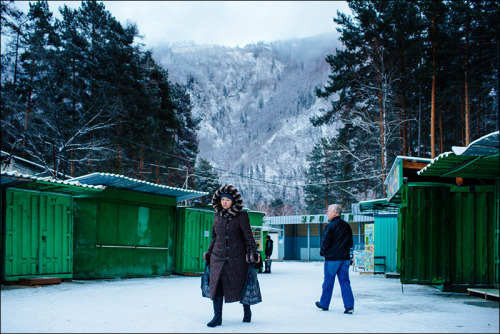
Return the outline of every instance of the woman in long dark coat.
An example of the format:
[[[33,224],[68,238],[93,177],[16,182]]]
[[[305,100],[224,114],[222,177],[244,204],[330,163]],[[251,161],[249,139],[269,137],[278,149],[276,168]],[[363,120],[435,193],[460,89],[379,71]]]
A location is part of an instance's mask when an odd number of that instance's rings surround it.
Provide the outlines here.
[[[204,255],[204,259],[210,264],[210,297],[213,301],[214,317],[206,326],[214,327],[222,324],[222,314],[223,296],[226,303],[240,301],[249,267],[249,263],[256,263],[259,259],[255,241],[253,237],[247,212],[243,210],[243,200],[237,189],[230,185],[225,185],[215,192],[212,199],[212,203],[216,213],[212,230],[212,240],[207,251]],[[250,305],[243,304],[244,314],[243,322],[251,322],[251,317]]]

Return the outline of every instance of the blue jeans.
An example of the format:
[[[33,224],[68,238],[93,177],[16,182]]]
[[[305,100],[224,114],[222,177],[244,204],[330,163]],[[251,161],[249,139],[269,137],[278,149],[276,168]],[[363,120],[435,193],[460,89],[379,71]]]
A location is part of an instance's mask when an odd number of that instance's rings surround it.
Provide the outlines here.
[[[341,290],[341,293],[345,309],[352,307],[354,307],[354,299],[352,291],[350,284],[349,275],[350,260],[346,260],[342,261],[325,261],[324,266],[324,281],[322,287],[322,295],[320,301],[321,306],[325,308],[329,308],[330,303],[333,291],[335,280],[335,276],[338,276],[338,278]]]

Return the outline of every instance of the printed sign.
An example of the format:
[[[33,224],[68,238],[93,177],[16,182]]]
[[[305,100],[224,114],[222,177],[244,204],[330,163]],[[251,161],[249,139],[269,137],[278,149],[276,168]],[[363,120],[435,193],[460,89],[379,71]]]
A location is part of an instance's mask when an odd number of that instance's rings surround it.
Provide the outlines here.
[[[328,220],[326,215],[308,215],[310,216],[303,215],[301,219],[301,223],[326,223]]]
[[[363,250],[357,250],[353,251],[353,258],[354,266],[359,267],[363,267],[364,269],[365,263],[365,251]]]
[[[401,160],[396,167],[392,169],[391,173],[387,177],[388,182],[387,187],[387,199],[389,200],[398,192],[401,187],[403,183],[402,179],[403,177],[403,170],[402,172],[403,161]]]
[[[367,270],[374,270],[374,224],[365,224],[365,250],[364,269]]]
[[[256,243],[258,252],[263,250],[262,236],[262,232],[259,230],[253,230],[252,233]]]

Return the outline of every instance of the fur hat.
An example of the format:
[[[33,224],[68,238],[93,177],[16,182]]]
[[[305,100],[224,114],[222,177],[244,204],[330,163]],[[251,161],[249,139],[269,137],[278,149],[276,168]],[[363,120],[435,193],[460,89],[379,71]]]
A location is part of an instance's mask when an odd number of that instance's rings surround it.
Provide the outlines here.
[[[236,216],[243,208],[243,201],[241,196],[239,192],[236,188],[231,185],[226,185],[216,190],[212,198],[212,204],[214,208],[216,213],[222,216],[223,210],[221,203],[221,194],[228,194],[232,196],[234,200],[233,201],[233,205],[229,208],[228,213],[232,215],[232,216]]]

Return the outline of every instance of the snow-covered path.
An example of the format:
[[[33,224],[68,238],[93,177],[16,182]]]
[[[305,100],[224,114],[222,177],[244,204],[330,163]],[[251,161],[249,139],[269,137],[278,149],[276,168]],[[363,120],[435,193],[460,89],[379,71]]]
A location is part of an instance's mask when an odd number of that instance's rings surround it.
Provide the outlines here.
[[[181,332],[250,332],[254,333],[333,332],[464,332],[499,333],[499,303],[457,293],[444,293],[432,287],[405,284],[403,293],[398,279],[387,279],[380,275],[361,275],[356,272],[350,272],[355,301],[355,312],[351,315],[344,315],[339,286],[335,285],[333,298],[328,313],[315,307],[314,302],[320,298],[323,270],[323,262],[273,262],[272,274],[258,274],[264,301],[252,307],[252,323],[242,323],[243,310],[240,303],[223,304],[223,325],[210,329],[205,325],[213,316],[212,304],[209,299],[201,297],[200,278],[179,276],[132,279],[64,282],[59,285],[46,286],[35,288],[1,287],[1,332],[47,333],[100,332],[126,333]]]

